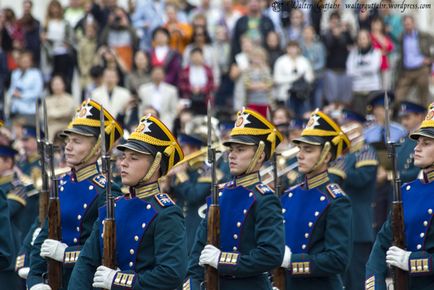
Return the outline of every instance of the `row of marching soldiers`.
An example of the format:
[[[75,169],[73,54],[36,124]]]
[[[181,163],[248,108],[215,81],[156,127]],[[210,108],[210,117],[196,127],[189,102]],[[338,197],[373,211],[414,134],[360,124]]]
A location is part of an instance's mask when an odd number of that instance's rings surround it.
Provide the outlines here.
[[[289,142],[266,117],[251,109],[243,109],[237,114],[234,126],[220,144],[214,120],[198,119],[189,124],[194,128],[175,138],[171,131],[155,116],[145,115],[132,134],[125,134],[115,119],[96,102],[87,99],[78,109],[69,126],[61,134],[65,141],[63,156],[69,172],[57,176],[61,238],[57,240],[48,238],[48,217],[38,218],[38,182],[21,183],[25,176],[31,176],[38,164],[36,144],[18,174],[21,181],[17,181],[14,160],[15,150],[8,144],[0,145],[1,166],[0,223],[0,289],[103,289],[273,289],[385,289],[389,269],[405,272],[405,284],[395,285],[395,289],[434,289],[434,278],[432,265],[433,237],[431,222],[434,200],[430,196],[434,172],[434,105],[429,106],[425,119],[425,109],[411,103],[402,104],[400,114],[407,122],[410,133],[401,143],[398,152],[398,167],[406,182],[402,187],[402,196],[405,246],[398,247],[391,242],[394,234],[389,215],[374,239],[372,203],[380,203],[377,180],[384,175],[387,182],[391,170],[381,152],[381,145],[367,141],[370,137],[384,142],[380,124],[374,125],[363,133],[363,117],[346,109],[339,115],[315,110],[300,134]],[[115,232],[115,264],[112,268],[101,265],[104,259],[103,222],[107,216],[106,191],[108,183],[115,198],[114,208]],[[116,182],[107,180],[100,170],[101,142],[108,151],[116,149],[118,153]],[[62,285],[54,285],[47,266],[48,261],[58,261],[62,267]],[[218,153],[213,165],[207,162],[208,149]],[[216,187],[215,197],[210,197],[214,173],[220,182]],[[388,138],[396,136],[397,125],[391,122]],[[211,220],[211,206],[218,206],[220,215]],[[28,128],[26,139],[35,139],[36,129]],[[99,123],[103,111],[105,131],[102,137]],[[210,232],[217,234],[217,240],[209,242]],[[384,102],[373,104],[381,109],[384,116]],[[208,278],[217,274],[215,281]]]

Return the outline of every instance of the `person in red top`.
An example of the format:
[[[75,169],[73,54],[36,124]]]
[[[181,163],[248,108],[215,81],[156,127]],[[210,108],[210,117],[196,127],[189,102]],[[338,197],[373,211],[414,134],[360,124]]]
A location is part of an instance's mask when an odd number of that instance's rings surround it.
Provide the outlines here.
[[[182,98],[189,99],[191,100],[191,108],[195,114],[206,114],[206,105],[209,99],[211,99],[215,88],[214,84],[213,73],[210,67],[204,64],[203,50],[199,48],[193,48],[190,53],[190,63],[181,73],[178,87]]]
[[[169,31],[163,27],[159,27],[154,30],[152,37],[153,41],[153,48],[149,51],[150,58],[151,68],[158,67],[163,67],[165,74],[165,79],[164,81],[172,85],[177,86],[178,82],[178,76],[181,70],[181,57],[179,53],[169,47],[169,43],[170,35]]]
[[[385,26],[381,18],[374,18],[371,23],[371,42],[373,47],[379,49],[382,53],[382,58],[380,67],[383,85],[384,88],[390,87],[390,82],[388,76],[388,72],[390,68],[390,64],[389,62],[388,55],[393,51],[394,47],[393,43],[389,36],[386,35],[385,30]]]

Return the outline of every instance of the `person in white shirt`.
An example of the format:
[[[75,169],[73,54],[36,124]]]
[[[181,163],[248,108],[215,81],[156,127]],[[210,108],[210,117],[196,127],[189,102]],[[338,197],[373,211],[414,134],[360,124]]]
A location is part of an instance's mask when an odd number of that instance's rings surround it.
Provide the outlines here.
[[[100,104],[107,110],[117,119],[120,115],[125,115],[128,111],[134,104],[135,101],[128,90],[122,87],[118,86],[119,77],[117,72],[115,69],[108,68],[104,69],[103,82],[102,86],[98,87],[93,91],[91,95],[91,99],[95,100]]]
[[[178,93],[176,87],[168,83],[164,82],[165,76],[163,67],[156,67],[152,68],[151,77],[151,82],[140,86],[138,90],[139,100],[140,98],[139,115],[143,115],[144,110],[150,106],[156,109],[160,114],[160,119],[168,126],[170,130],[173,128],[173,123],[176,116],[178,103]]]

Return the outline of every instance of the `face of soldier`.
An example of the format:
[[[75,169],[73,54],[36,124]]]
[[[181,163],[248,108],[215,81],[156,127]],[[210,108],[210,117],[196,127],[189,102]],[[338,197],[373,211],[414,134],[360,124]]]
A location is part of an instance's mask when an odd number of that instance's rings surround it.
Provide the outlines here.
[[[78,169],[77,166],[81,165],[81,163],[85,157],[89,154],[96,143],[96,137],[88,137],[72,133],[66,138],[65,155],[65,159],[68,166]],[[93,162],[95,160],[90,160],[91,161]]]
[[[418,128],[424,118],[424,115],[422,114],[409,113],[401,117],[401,123],[405,128],[407,131],[411,132]]]
[[[0,156],[0,176],[3,176],[6,172],[10,171],[13,167],[13,163],[12,158],[6,157],[4,157]]]
[[[414,165],[420,168],[424,168],[431,167],[434,163],[434,139],[422,136],[420,136],[417,141],[417,144],[414,150]]]
[[[236,176],[244,174],[247,170],[255,154],[256,150],[256,146],[231,143],[229,149],[229,156],[228,154],[229,161],[230,173],[232,176]],[[253,171],[259,170],[260,167],[265,158],[265,154],[263,152],[259,159],[255,169]]]
[[[26,153],[28,156],[31,155],[35,154],[37,151],[37,143],[35,138],[23,138],[22,141],[23,148]]]
[[[121,157],[121,164],[120,162],[121,170],[121,176],[123,184],[129,186],[134,186],[138,184],[144,177],[147,173],[153,161],[153,156],[136,152],[128,149],[126,149],[123,153]]]
[[[308,144],[304,143],[300,143],[298,146],[299,150],[300,149],[298,153],[297,154],[298,168],[299,172],[304,173],[302,174],[310,173],[318,161],[320,157],[321,153],[321,146]]]

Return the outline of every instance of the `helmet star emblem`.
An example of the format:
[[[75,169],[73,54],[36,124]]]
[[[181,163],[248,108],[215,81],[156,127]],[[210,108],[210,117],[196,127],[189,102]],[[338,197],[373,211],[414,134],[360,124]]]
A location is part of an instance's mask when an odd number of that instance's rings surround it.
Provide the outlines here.
[[[319,116],[315,114],[316,115],[312,115],[306,127],[306,129],[313,129],[317,126],[321,125],[320,124],[318,121],[320,118],[320,116]]]
[[[243,113],[238,116],[235,126],[239,128],[244,128],[245,126],[246,125],[251,123],[248,119],[248,118],[250,115],[251,114]]]

